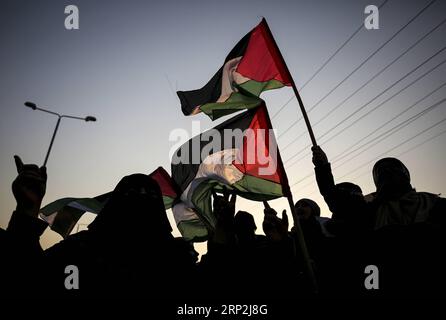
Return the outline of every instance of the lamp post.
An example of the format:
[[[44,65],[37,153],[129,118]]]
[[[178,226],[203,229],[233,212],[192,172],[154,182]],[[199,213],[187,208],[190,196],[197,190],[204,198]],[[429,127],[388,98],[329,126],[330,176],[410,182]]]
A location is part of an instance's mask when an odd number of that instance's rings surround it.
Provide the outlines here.
[[[44,112],[57,116],[58,118],[53,134],[51,140],[46,156],[44,161],[43,166],[46,166],[50,152],[52,148],[54,140],[56,135],[62,118],[67,118],[86,121],[87,122],[92,121],[92,122],[96,121],[96,118],[92,116],[80,117],[68,115],[61,115],[57,113],[37,106],[35,103],[31,102],[25,102],[24,105],[34,110],[38,110]]]

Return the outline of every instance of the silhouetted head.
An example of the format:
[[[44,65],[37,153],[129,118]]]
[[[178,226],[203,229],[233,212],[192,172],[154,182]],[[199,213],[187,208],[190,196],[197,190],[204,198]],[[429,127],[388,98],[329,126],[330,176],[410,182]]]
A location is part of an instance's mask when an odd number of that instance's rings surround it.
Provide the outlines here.
[[[377,194],[381,196],[389,197],[394,196],[398,196],[407,192],[411,190],[412,188],[410,184],[410,174],[406,166],[399,160],[395,158],[384,158],[376,162],[373,168],[373,177],[376,188]]]
[[[104,207],[93,222],[89,226],[89,230],[95,232],[103,234],[114,235],[121,238],[128,237],[132,239],[141,237],[146,238],[156,238],[169,236],[172,230],[166,214],[161,192],[158,183],[147,175],[143,174],[133,174],[123,178],[116,187]]]
[[[298,200],[295,205],[296,211],[296,213],[300,218],[307,219],[313,216],[315,217],[319,217],[320,215],[320,208],[316,202],[310,199],[303,198],[303,199]]]
[[[257,228],[255,223],[254,218],[251,214],[245,211],[238,211],[235,216],[234,218],[234,222],[235,232],[237,236],[240,241],[249,240],[253,239],[255,236],[255,232]]]
[[[357,185],[353,183],[349,182],[343,182],[336,184],[335,187],[339,193],[347,195],[364,197],[363,196],[362,189]]]

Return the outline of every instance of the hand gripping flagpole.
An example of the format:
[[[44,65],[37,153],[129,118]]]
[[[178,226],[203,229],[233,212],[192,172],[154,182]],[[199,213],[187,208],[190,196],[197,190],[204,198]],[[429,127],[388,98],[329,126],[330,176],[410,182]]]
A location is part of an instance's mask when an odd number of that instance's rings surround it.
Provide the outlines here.
[[[49,147],[44,160],[43,167],[45,167],[47,163],[53,144],[56,135],[62,118],[67,118],[86,121],[87,122],[92,121],[96,121],[96,118],[92,116],[80,117],[68,115],[61,115],[55,112],[51,111],[38,107],[35,103],[31,102],[25,102],[24,105],[34,110],[37,110],[51,114],[56,115],[58,118],[52,137],[50,143]]]
[[[287,182],[286,185],[286,190],[284,190],[284,194],[287,198],[293,218],[299,247],[303,257],[306,273],[311,283],[311,287],[314,293],[318,294],[318,286],[316,278],[303,234],[299,219],[296,212],[292,195]],[[313,146],[318,146],[310,123],[301,98],[299,94],[293,78],[277,45],[265,18],[263,18],[262,22],[268,35],[272,42],[273,48],[277,53],[281,63],[288,76],[289,76],[294,93],[297,99],[310,136]],[[280,158],[280,154],[278,151],[278,160],[281,165],[283,164]],[[271,122],[270,125],[272,127]]]

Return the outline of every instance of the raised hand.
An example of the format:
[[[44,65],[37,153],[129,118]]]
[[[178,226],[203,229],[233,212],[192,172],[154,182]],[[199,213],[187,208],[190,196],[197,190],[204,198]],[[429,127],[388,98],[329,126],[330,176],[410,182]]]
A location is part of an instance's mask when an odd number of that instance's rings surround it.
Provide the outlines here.
[[[312,149],[313,154],[312,161],[315,166],[322,166],[328,164],[328,159],[325,153],[321,148],[320,146],[313,146]]]
[[[229,190],[225,187],[223,187],[223,196],[217,195],[216,190],[212,190],[213,200],[213,211],[217,221],[215,228],[215,230],[210,230],[211,240],[209,243],[232,244],[235,242],[234,227],[235,205],[236,200],[236,196],[235,192],[232,193],[232,197]]]
[[[212,189],[213,200],[214,198],[213,205],[213,211],[215,215],[218,220],[225,220],[233,218],[235,214],[236,195],[235,192],[231,192],[225,187],[223,187],[223,194],[224,195],[220,196]]]
[[[34,164],[23,164],[22,160],[18,156],[14,156],[16,166],[18,175],[12,184],[12,190],[17,203],[16,211],[25,213],[32,216],[37,217],[38,213],[40,209],[41,203],[46,191],[47,176],[45,167],[40,168]]]
[[[265,234],[267,238],[274,242],[281,241],[287,238],[288,234],[289,221],[285,210],[282,211],[282,216],[281,220],[277,215],[277,212],[272,208],[269,205],[266,201],[263,201],[265,207],[264,212],[264,220],[262,224],[263,229]]]

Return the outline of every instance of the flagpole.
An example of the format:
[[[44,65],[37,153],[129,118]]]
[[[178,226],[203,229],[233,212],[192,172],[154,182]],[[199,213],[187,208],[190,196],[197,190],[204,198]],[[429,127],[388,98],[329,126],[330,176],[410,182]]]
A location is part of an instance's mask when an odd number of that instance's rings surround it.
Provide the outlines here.
[[[315,274],[311,263],[310,258],[300,223],[299,219],[297,216],[292,195],[287,182],[287,190],[283,193],[286,195],[294,221],[294,225],[299,246],[302,254],[306,272],[311,282],[312,290],[316,295],[318,292],[318,287]],[[298,102],[311,139],[313,146],[318,146],[308,117],[303,103],[292,76],[274,38],[265,18],[263,18],[261,23],[264,23],[265,29],[279,57],[282,64],[290,79],[293,90]],[[279,162],[282,164],[279,151],[278,154]],[[270,125],[272,129],[271,122]]]
[[[264,23],[266,31],[267,31],[268,35],[271,40],[280,59],[285,70],[289,76],[294,93],[298,101],[300,108],[310,136],[313,146],[317,146],[317,144],[311,125],[304,106],[301,98],[296,86],[293,78],[281,53],[269,27],[267,22],[265,18],[263,18],[262,22]]]
[[[292,195],[288,189],[287,199],[291,210],[294,223],[294,226],[296,230],[295,234],[297,238],[300,250],[302,254],[306,272],[311,283],[311,287],[314,294],[318,294],[318,286],[315,274],[312,266],[311,261],[303,234],[299,219],[297,215]]]
[[[314,294],[318,294],[318,286],[316,278],[311,262],[307,247],[302,230],[296,211],[291,191],[290,190],[285,168],[284,168],[280,153],[277,143],[274,138],[275,149],[277,147],[277,163],[280,167],[284,174],[281,180],[281,184],[283,188],[283,193],[286,197],[288,201],[292,215],[298,243],[300,251],[302,255],[303,260],[306,273],[310,281],[311,287]],[[266,114],[266,118],[268,123],[269,128],[273,128],[265,103],[263,106]]]

